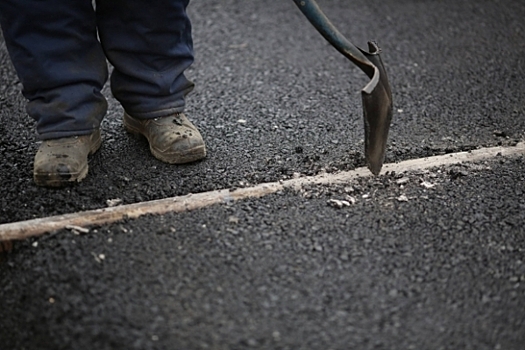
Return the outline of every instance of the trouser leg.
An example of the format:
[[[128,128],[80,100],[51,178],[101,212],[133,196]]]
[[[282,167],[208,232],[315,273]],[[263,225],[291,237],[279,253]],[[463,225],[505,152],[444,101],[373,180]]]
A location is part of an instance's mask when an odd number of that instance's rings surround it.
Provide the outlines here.
[[[184,71],[193,63],[193,46],[191,34],[191,25],[185,10],[190,0],[97,0],[97,22],[101,42],[108,60],[113,64],[114,68],[111,78],[112,93],[130,115],[140,118],[152,118],[164,116],[183,111],[185,103],[184,96],[193,89],[193,84],[184,75]]]
[[[100,92],[107,78],[107,64],[96,33],[96,19],[91,0],[0,0],[0,21],[7,47],[15,68],[23,86],[23,94],[28,100],[27,113],[37,121],[37,131],[42,139],[48,139],[87,134],[98,128],[107,110],[107,102]]]

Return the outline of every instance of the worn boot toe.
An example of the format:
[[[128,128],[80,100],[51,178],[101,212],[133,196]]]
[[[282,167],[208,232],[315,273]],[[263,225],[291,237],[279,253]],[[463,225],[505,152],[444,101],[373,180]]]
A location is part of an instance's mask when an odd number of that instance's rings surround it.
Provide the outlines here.
[[[86,177],[88,170],[88,156],[96,152],[99,148],[101,144],[101,139],[100,130],[97,130],[89,135],[68,137],[43,141],[38,150],[35,156],[34,165],[34,180],[37,185],[49,187],[61,187],[74,182],[79,182]]]
[[[179,113],[169,116],[150,119],[142,119],[134,118],[125,112],[123,120],[125,128],[129,132],[142,135],[146,137],[149,143],[151,152],[155,157],[164,162],[174,164],[178,164],[187,163],[199,160],[206,156],[206,149],[204,141],[199,131],[187,118],[183,113]]]

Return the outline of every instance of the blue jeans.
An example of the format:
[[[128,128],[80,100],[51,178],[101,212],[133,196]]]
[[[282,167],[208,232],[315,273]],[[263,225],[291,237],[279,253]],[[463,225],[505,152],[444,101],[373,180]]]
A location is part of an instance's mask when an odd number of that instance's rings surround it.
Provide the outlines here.
[[[90,0],[0,0],[0,22],[11,59],[23,86],[23,94],[28,100],[27,113],[37,121],[37,131],[41,139],[49,139],[88,134],[98,128],[107,110],[107,103],[101,91],[108,77],[107,58],[114,67],[111,77],[111,91],[129,115],[140,118],[153,118],[184,111],[185,95],[193,89],[193,83],[184,76],[184,71],[193,63],[193,45],[191,35],[191,25],[185,10],[190,0],[97,0],[95,11]]]

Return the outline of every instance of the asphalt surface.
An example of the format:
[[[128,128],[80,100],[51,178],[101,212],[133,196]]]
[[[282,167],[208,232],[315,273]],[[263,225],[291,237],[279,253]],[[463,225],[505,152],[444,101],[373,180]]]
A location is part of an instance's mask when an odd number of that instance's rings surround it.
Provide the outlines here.
[[[365,179],[340,187],[314,187],[236,203],[227,203],[192,212],[139,219],[91,229],[87,235],[64,231],[17,243],[0,265],[0,349],[422,349],[522,349],[525,342],[525,159],[501,157],[487,162]],[[37,147],[33,121],[25,115],[25,102],[3,44],[0,48],[0,135],[1,173],[0,223],[104,207],[111,198],[128,203],[225,188],[240,187],[297,176],[351,169],[364,164],[360,90],[368,79],[323,40],[290,1],[199,1],[190,4],[197,61],[188,74],[198,86],[188,101],[188,113],[207,141],[209,154],[206,160],[187,166],[166,166],[149,155],[146,142],[126,134],[121,124],[122,109],[105,89],[111,107],[103,125],[104,147],[90,159],[90,174],[80,185],[60,190],[42,189],[32,184],[32,160]],[[525,22],[525,3],[517,1],[360,1],[318,1],[338,28],[361,47],[370,39],[378,40],[392,85],[395,105],[387,162],[497,145],[511,146],[525,138]],[[330,199],[350,199],[357,202],[340,210],[327,203]]]

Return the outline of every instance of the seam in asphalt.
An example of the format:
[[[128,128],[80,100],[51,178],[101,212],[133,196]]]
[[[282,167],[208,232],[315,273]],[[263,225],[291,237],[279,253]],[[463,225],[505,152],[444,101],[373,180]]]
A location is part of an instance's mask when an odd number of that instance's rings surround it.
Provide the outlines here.
[[[187,195],[112,207],[10,223],[0,225],[0,242],[25,239],[30,237],[37,236],[65,228],[75,230],[86,231],[85,227],[107,224],[127,219],[134,219],[148,214],[159,215],[174,212],[184,212],[206,207],[218,203],[226,203],[248,198],[255,198],[278,192],[288,188],[299,189],[305,185],[337,184],[348,183],[357,178],[374,176],[367,168],[362,167],[354,170],[335,173],[326,173],[315,176],[297,178],[278,182],[265,183],[250,187],[235,189],[226,189]],[[384,165],[380,175],[393,172],[398,173],[427,169],[467,162],[476,162],[500,156],[516,156],[525,155],[525,142],[520,142],[516,146],[483,148],[466,152],[461,152],[424,158],[415,159]]]

